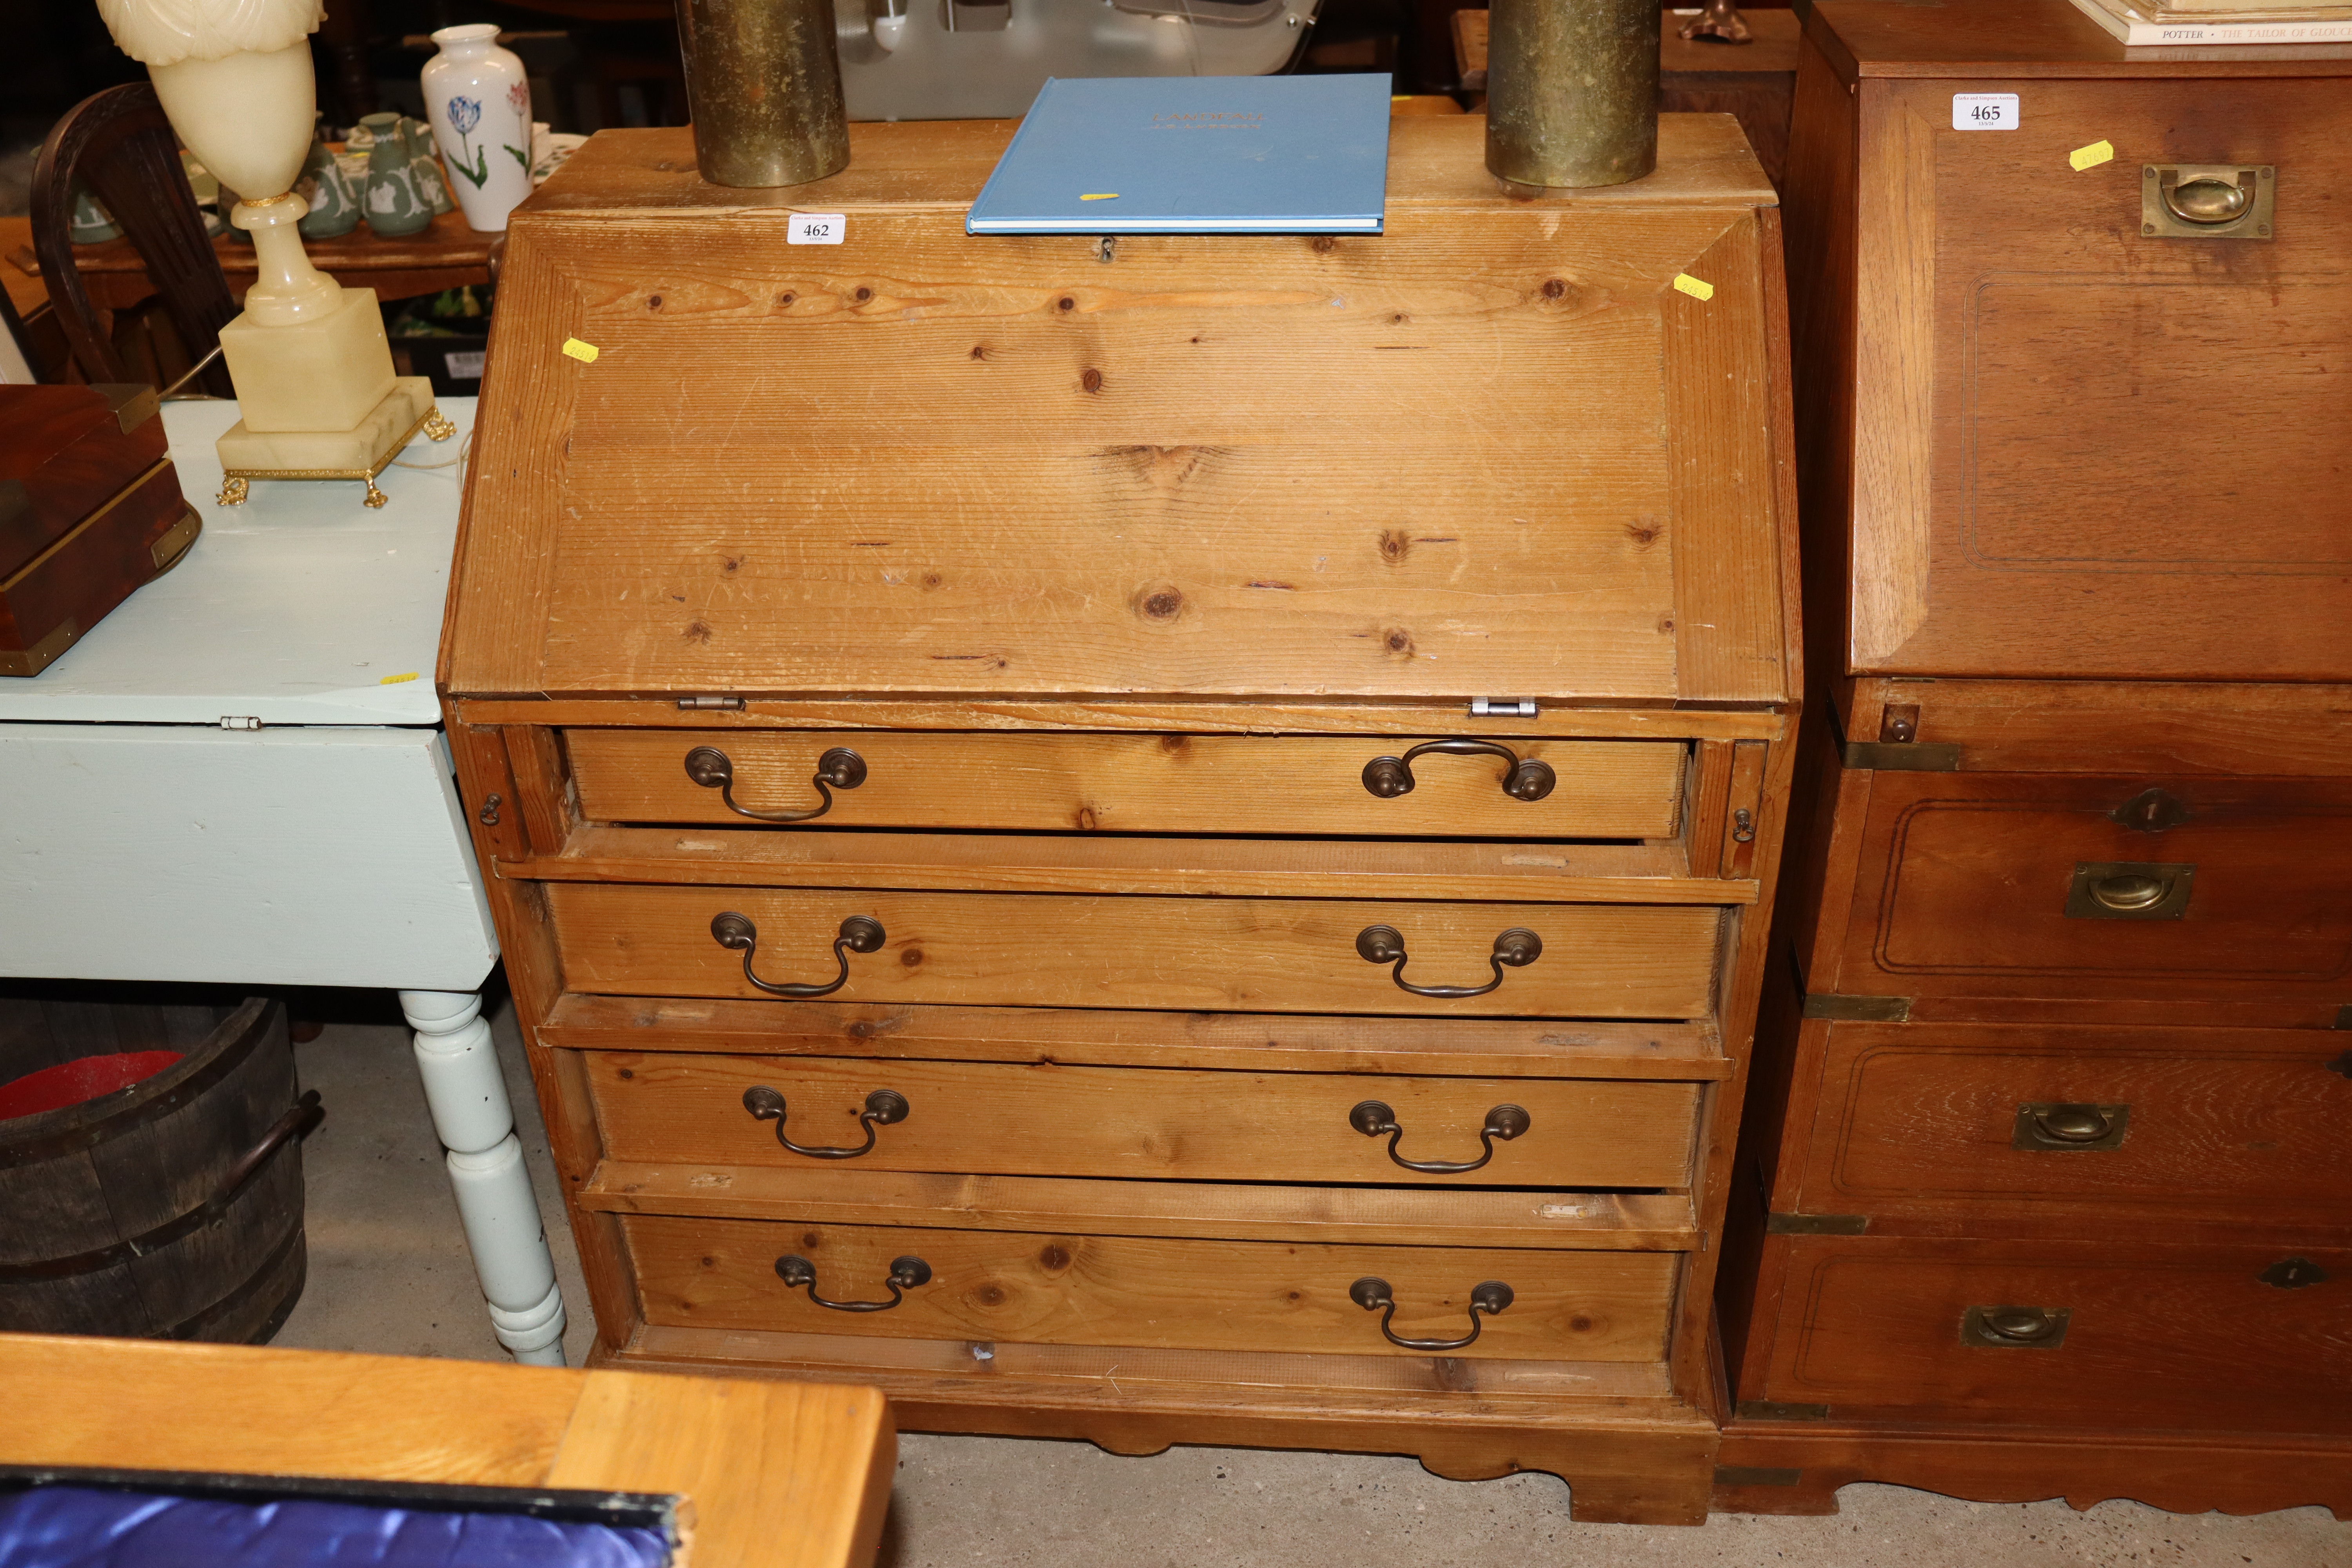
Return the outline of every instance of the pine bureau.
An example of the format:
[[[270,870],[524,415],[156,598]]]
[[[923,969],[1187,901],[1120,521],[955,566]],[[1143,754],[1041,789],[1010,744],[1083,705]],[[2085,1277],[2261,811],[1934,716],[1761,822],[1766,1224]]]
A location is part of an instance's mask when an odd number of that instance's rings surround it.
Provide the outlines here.
[[[603,1363],[853,1380],[886,1388],[908,1428],[1081,1437],[1126,1454],[1196,1442],[1408,1452],[1448,1477],[1556,1472],[1579,1519],[1696,1521],[1714,1467],[1707,1306],[1772,883],[1798,679],[1778,230],[1771,194],[1728,117],[1668,117],[1653,179],[1581,196],[1506,195],[1483,172],[1479,121],[1399,120],[1381,237],[970,238],[961,217],[1012,129],[990,123],[858,124],[845,174],[772,195],[702,184],[684,131],[602,133],[513,222],[440,675],[463,783],[589,1279]],[[787,247],[793,210],[842,214],[838,247]]]
[[[2245,1512],[2320,1502],[2352,1517],[2352,510],[2345,488],[2352,332],[2352,48],[2123,50],[2063,0],[1983,0],[1966,8],[1825,0],[1808,17],[1787,177],[1812,701],[1798,771],[1797,809],[1720,1288],[1730,1396],[1720,1505],[1768,1512],[1831,1512],[1844,1481],[1884,1480],[1990,1500],[2127,1497],[2177,1510]],[[2010,129],[1969,129],[1972,107],[2007,99]]]

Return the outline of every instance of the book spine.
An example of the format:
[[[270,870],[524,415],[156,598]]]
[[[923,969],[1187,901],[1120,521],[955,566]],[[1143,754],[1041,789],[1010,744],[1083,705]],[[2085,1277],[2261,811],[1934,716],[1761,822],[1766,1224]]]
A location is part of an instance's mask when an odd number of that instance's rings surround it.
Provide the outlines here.
[[[2151,22],[2134,16],[2119,16],[2095,0],[2072,0],[2076,8],[2126,47],[2281,45],[2300,45],[2352,42],[2352,21],[2251,23],[2246,24]]]

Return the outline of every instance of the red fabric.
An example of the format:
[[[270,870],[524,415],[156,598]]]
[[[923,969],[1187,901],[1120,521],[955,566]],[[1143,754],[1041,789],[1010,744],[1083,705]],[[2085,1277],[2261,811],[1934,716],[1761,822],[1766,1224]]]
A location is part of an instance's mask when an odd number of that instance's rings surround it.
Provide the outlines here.
[[[0,1120],[23,1117],[81,1103],[143,1081],[183,1059],[183,1053],[167,1050],[90,1056],[47,1068],[0,1085]]]

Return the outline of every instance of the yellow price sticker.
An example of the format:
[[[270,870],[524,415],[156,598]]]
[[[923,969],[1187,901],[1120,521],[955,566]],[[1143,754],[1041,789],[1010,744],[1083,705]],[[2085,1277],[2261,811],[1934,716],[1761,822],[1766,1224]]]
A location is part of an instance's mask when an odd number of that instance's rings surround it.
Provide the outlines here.
[[[379,684],[386,686],[415,681],[419,677],[418,672],[406,672],[380,678]]]
[[[2074,150],[2069,155],[2069,162],[2074,171],[2082,172],[2112,161],[2116,155],[2116,150],[2109,141],[2104,139]]]
[[[1107,193],[1105,194],[1082,194],[1079,198],[1081,201],[1087,202],[1114,199],[1119,199],[1119,193]]]
[[[597,346],[575,338],[568,338],[562,346],[562,353],[585,363],[593,363],[601,353]]]
[[[1686,274],[1678,274],[1673,280],[1672,286],[1675,289],[1698,300],[1705,301],[1712,299],[1715,289],[1712,284]]]

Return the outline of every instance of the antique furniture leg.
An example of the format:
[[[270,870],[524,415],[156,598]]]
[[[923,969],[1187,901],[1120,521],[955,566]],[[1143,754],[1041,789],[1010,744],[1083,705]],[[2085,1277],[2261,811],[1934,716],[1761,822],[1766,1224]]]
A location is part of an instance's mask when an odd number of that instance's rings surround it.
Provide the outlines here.
[[[564,1309],[487,1020],[477,994],[402,990],[399,994],[404,1016],[415,1032],[414,1047],[436,1133],[446,1148],[450,1180],[497,1337],[522,1363],[563,1366]]]

